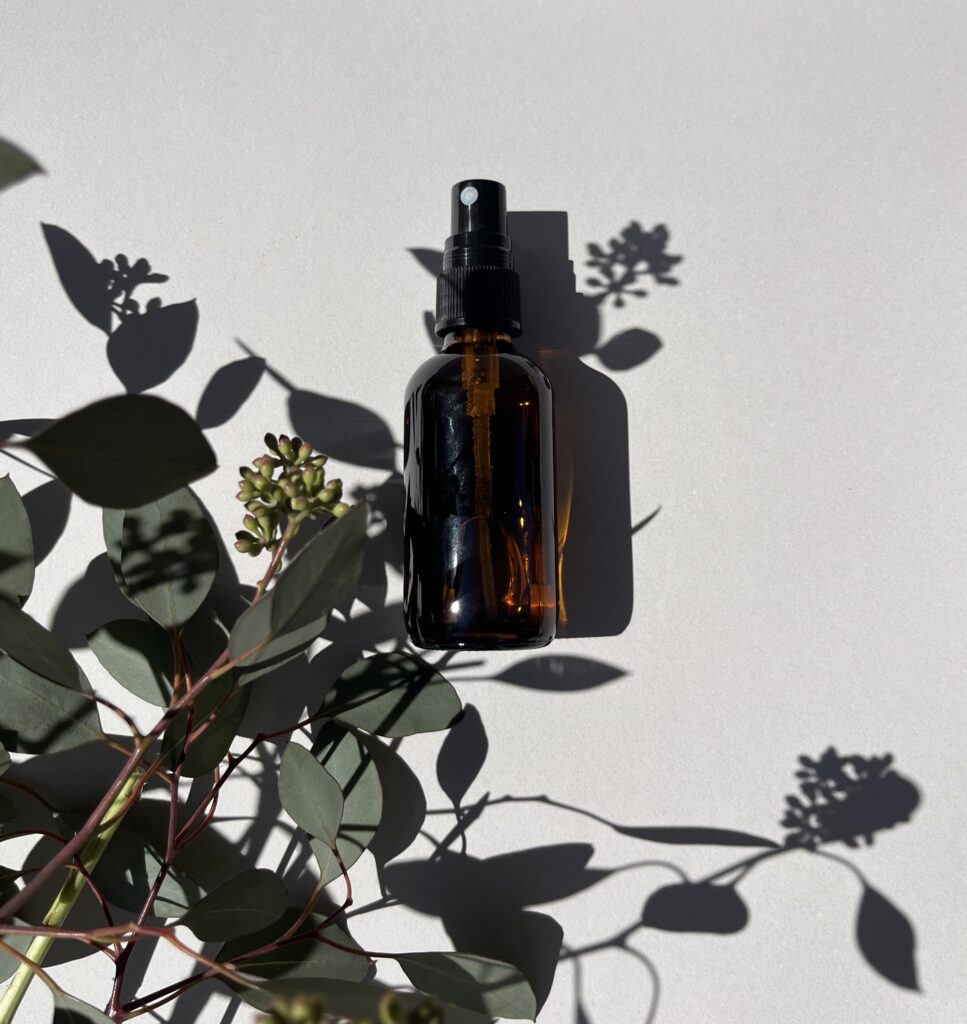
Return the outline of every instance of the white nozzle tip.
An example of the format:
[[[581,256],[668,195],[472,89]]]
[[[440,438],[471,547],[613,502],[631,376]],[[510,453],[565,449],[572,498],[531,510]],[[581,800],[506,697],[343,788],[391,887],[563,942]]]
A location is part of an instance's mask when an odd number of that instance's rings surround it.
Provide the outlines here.
[[[472,186],[466,186],[460,193],[460,201],[466,206],[471,206],[478,198],[478,190]]]

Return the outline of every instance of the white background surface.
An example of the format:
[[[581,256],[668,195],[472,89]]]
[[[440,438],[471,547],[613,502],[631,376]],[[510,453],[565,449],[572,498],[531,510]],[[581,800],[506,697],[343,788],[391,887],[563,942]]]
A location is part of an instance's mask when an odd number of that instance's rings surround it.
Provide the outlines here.
[[[631,521],[662,511],[634,540],[635,605],[631,624],[619,638],[560,641],[554,652],[581,654],[623,668],[625,677],[596,689],[561,695],[486,682],[462,685],[488,727],[490,755],[469,796],[548,793],[625,824],[718,825],[774,835],[799,753],[892,751],[924,797],[915,818],[851,857],[915,924],[923,994],[904,992],[873,974],[852,938],[857,881],[838,865],[797,854],[763,866],[742,885],[752,921],[728,938],[638,932],[631,944],[652,959],[662,982],[657,1022],[955,1022],[967,1011],[964,900],[964,497],[965,15],[961,3],[867,3],[241,3],[5,3],[0,24],[0,132],[30,148],[50,173],[4,195],[0,204],[2,418],[55,415],[117,390],[100,335],[73,311],[55,277],[37,224],[47,220],[73,231],[96,255],[143,254],[171,277],[165,301],[197,297],[202,319],[191,360],[158,392],[192,410],[214,370],[239,356],[238,336],[307,388],[364,403],[401,432],[401,396],[410,372],[429,352],[420,317],[432,302],[432,281],[406,250],[443,244],[450,184],[471,174],[505,181],[513,209],[568,211],[573,260],[633,219],[670,226],[682,284],[605,315],[605,336],[636,325],[660,335],[664,349],[644,366],[615,376],[629,403]],[[476,857],[555,842],[592,842],[596,867],[669,855],[697,877],[731,861],[728,849],[650,847],[573,815],[525,806],[492,809],[469,838]],[[286,428],[285,390],[266,378],[240,415],[210,435],[223,467],[197,489],[226,531],[235,529],[234,466],[256,452],[264,430]],[[549,907],[572,946],[598,940],[630,924],[664,873],[641,868]],[[608,951],[584,962],[586,1018],[594,1024],[644,1020],[653,991],[646,970],[629,955]],[[41,568],[31,610],[44,618],[99,549],[99,512],[76,503],[65,540]],[[359,920],[357,938],[383,948],[432,948],[448,941],[435,920],[397,911]],[[563,964],[541,1021],[575,1022],[572,967]],[[403,745],[437,807],[433,738]],[[106,992],[83,961],[56,975],[97,1002]],[[35,984],[23,1019],[47,1021],[47,995]],[[13,463],[3,467],[25,491],[43,479]],[[363,894],[375,894],[375,872],[365,861],[356,873]],[[379,473],[343,466],[346,482],[379,482]],[[225,1003],[213,997],[197,1020],[221,1022]],[[226,809],[249,807],[252,791],[238,787]],[[487,657],[489,674],[519,659]],[[185,970],[165,953],[165,979]]]

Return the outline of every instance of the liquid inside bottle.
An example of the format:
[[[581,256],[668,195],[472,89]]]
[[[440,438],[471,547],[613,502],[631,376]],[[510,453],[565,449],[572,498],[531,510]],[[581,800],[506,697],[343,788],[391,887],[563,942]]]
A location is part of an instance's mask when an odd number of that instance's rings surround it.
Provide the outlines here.
[[[441,285],[436,328],[445,338],[442,352],[422,365],[408,386],[404,427],[404,604],[407,629],[415,645],[428,648],[484,649],[545,646],[554,636],[557,609],[554,504],[552,392],[546,377],[534,363],[513,349],[513,336],[519,333],[519,313],[514,304],[516,277],[510,267],[502,185],[476,180],[454,186],[455,206],[492,199],[492,208],[455,211]],[[475,202],[461,203],[470,192]]]

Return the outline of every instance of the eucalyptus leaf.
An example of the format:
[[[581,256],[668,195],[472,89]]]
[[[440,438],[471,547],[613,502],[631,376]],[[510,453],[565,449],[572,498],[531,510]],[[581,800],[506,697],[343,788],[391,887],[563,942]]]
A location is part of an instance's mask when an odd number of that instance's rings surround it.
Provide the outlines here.
[[[0,597],[14,603],[21,603],[30,595],[34,578],[34,550],[30,520],[23,502],[15,486],[7,475],[0,479]]]
[[[18,815],[17,809],[9,798],[0,792],[0,826],[16,819]],[[3,878],[2,873],[8,869],[0,869],[0,889],[10,880]]]
[[[94,1007],[64,992],[57,992],[54,998],[54,1011],[52,1024],[112,1024],[111,1019]]]
[[[338,723],[326,723],[316,736],[312,750],[314,755],[339,785],[343,800],[342,817],[335,840],[335,848],[347,870],[355,863],[373,840],[381,820],[383,811],[383,793],[378,765],[368,745],[380,742],[360,736]],[[329,883],[342,876],[342,870],[330,847],[331,839],[322,836],[309,841],[318,862],[322,883]]]
[[[503,962],[483,957],[453,952],[427,952],[400,955],[395,958],[413,985],[430,996],[466,1009],[511,1019],[535,1019],[537,1010],[536,999],[528,983],[516,968]]]
[[[159,707],[166,707],[171,696],[174,667],[171,638],[163,629],[153,622],[131,619],[120,619],[106,624],[88,638],[89,646],[104,669],[125,688],[149,703]]]
[[[240,686],[236,674],[230,671],[211,681],[197,698],[191,712],[191,727],[193,732],[214,713],[213,718],[191,744],[182,769],[183,775],[192,778],[212,772],[225,756],[236,736],[248,703],[249,690]],[[228,634],[209,607],[203,607],[183,628],[182,633],[193,678],[197,681],[226,649]],[[189,712],[185,710],[177,714],[164,734],[163,751],[180,753],[188,726]]]
[[[240,616],[231,633],[230,650],[232,659],[240,659],[243,667],[276,663],[307,647],[321,633],[333,608],[341,606],[357,586],[361,569],[367,515],[365,506],[358,506],[334,521],[313,538],[280,575],[272,588]]]
[[[78,681],[73,688],[56,684],[5,655],[0,655],[0,739],[8,750],[36,754],[70,749],[92,741],[103,739],[97,707],[89,695],[90,687],[82,673],[78,673]]]
[[[193,740],[184,762],[182,773],[185,777],[195,778],[212,772],[224,758],[236,736],[248,703],[249,691],[239,687],[236,679],[229,674],[211,682],[196,701],[191,719],[193,732],[217,709],[215,716],[207,725],[204,731]],[[165,734],[164,749],[180,749],[186,733],[187,711],[179,713]]]
[[[462,704],[452,685],[429,664],[416,656],[393,652],[377,654],[357,662],[342,673],[329,693],[322,709],[333,718],[368,732],[389,737],[400,737],[449,728],[462,709]]]
[[[37,173],[43,173],[41,166],[28,154],[12,143],[0,137],[0,190]]]
[[[14,974],[20,965],[20,961],[5,951],[0,949],[0,983],[4,982]],[[33,936],[24,934],[5,935],[2,940],[19,952],[25,954],[31,943]],[[22,925],[26,923],[23,919],[14,918],[14,923]]]
[[[321,936],[358,952],[350,952],[311,938],[284,946],[276,950],[240,962],[239,967],[248,973],[265,979],[264,990],[230,985],[244,1001],[266,1011],[272,1004],[276,994],[325,994],[332,981],[360,982],[368,975],[371,962],[350,936],[341,928],[331,925],[322,931]],[[295,922],[300,913],[299,908],[289,908],[275,924],[259,932],[226,942],[216,957],[221,962],[232,960],[275,940]],[[322,924],[322,919],[312,914],[300,930],[307,931]]]
[[[286,748],[281,761],[278,784],[280,798],[283,808],[298,825],[312,836],[334,842],[342,818],[344,801],[341,787],[334,777],[320,764],[310,751],[291,741]]]
[[[121,566],[123,529],[125,510],[121,509],[106,508],[102,509],[102,532],[107,556],[119,587],[132,604],[137,604],[133,600],[123,576]]]
[[[131,912],[140,911],[158,875],[163,860],[161,852],[131,824],[126,821],[121,823],[92,872],[93,880],[111,903]],[[176,862],[171,868],[162,883],[155,905],[155,913],[162,918],[179,918],[190,908],[199,902],[203,894],[200,886],[183,872]],[[84,823],[81,816],[71,814],[62,816],[67,824],[75,831]]]
[[[79,668],[69,650],[61,640],[19,608],[0,599],[0,649],[28,669],[60,686],[71,688],[77,688],[79,677]]]
[[[179,923],[190,928],[197,937],[204,941],[226,940],[251,933],[271,925],[280,918],[287,908],[287,893],[283,881],[275,872],[265,869],[253,869],[238,874],[215,888],[181,918]]]
[[[173,628],[186,622],[200,607],[210,591],[218,566],[218,547],[214,532],[202,506],[189,488],[181,489],[124,513],[120,546],[120,570],[128,597],[163,627]]]
[[[61,418],[22,444],[38,456],[77,496],[93,504],[116,508],[134,508],[155,500],[211,472],[216,466],[214,452],[192,418],[182,409],[156,396],[125,395],[103,399]]]

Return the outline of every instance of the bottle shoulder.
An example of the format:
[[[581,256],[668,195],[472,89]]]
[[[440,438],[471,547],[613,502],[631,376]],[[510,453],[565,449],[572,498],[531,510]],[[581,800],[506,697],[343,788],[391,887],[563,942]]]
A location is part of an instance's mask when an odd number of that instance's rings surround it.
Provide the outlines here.
[[[413,373],[406,388],[407,398],[419,389],[439,387],[445,388],[453,384],[460,385],[463,371],[464,354],[444,351],[424,361]],[[516,351],[495,353],[501,382],[518,381],[522,383],[529,380],[537,390],[551,394],[551,385],[544,371],[528,357]]]

